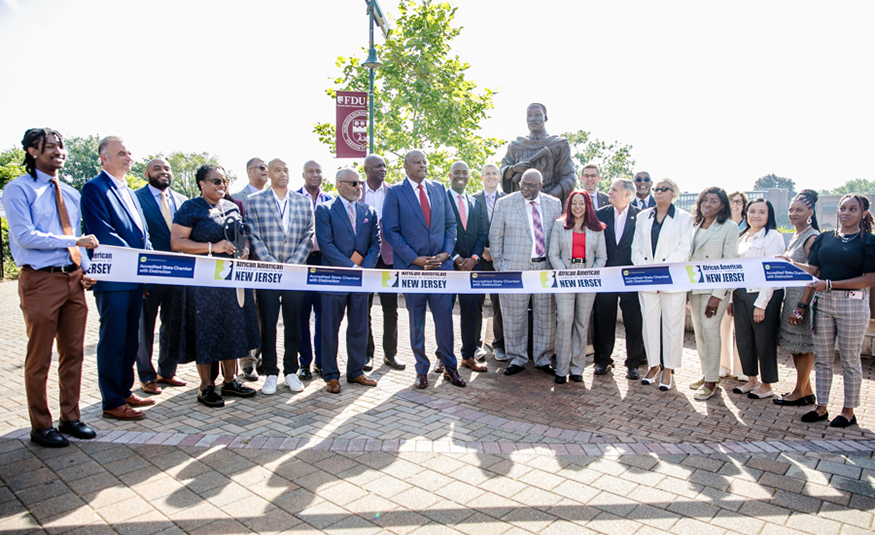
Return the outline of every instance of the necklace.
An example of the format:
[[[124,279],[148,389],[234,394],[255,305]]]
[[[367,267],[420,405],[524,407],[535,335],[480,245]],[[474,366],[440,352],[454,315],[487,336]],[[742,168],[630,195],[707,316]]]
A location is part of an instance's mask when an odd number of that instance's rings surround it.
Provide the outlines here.
[[[844,243],[848,243],[852,241],[859,236],[859,231],[856,232],[848,235],[846,235],[839,233],[839,236],[843,244]]]

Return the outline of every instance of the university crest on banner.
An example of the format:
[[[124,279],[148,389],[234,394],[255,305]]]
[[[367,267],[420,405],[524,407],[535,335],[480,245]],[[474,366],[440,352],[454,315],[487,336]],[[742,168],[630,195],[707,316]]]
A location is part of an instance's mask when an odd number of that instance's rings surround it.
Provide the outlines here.
[[[338,91],[336,95],[336,158],[363,158],[367,156],[368,142],[368,95],[364,92],[356,92]]]

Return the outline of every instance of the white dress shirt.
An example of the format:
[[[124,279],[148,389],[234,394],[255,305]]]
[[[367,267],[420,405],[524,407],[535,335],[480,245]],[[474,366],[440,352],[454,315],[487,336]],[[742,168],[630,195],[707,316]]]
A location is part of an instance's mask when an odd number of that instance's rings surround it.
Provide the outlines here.
[[[127,185],[126,181],[118,179],[108,172],[104,171],[111,179],[119,193],[126,207],[130,213],[132,218],[139,229],[145,233],[145,228],[142,220],[136,207],[135,201],[133,199],[133,193]]]
[[[406,184],[407,182],[413,190],[415,196],[418,202],[420,199],[420,194],[419,185],[418,185],[408,177],[405,180]],[[429,192],[426,186],[425,179],[421,183],[425,192],[425,196],[430,208],[432,204],[430,197]]]
[[[284,233],[287,234],[289,230],[291,210],[289,206],[289,191],[287,190],[285,195],[281,200],[278,196],[275,190],[271,187],[271,192],[274,197],[278,211],[280,212]]]
[[[385,197],[385,183],[381,183],[377,190],[371,190],[365,181],[363,202],[374,208],[377,213],[378,219],[380,222],[382,219],[382,210]]]
[[[622,237],[624,231],[629,209],[628,203],[622,212],[618,212],[616,208],[613,209],[615,221],[614,226],[614,230],[616,242],[618,244]]]

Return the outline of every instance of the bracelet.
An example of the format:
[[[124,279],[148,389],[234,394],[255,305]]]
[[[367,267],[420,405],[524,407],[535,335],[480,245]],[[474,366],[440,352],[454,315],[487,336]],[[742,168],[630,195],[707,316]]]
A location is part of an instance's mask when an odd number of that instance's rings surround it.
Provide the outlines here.
[[[805,303],[800,301],[800,302],[797,303],[796,308],[804,310],[809,306]]]
[[[832,289],[832,281],[827,279],[826,282],[826,289],[827,291],[831,291]]]
[[[212,243],[210,242],[208,242],[208,256],[212,257]]]

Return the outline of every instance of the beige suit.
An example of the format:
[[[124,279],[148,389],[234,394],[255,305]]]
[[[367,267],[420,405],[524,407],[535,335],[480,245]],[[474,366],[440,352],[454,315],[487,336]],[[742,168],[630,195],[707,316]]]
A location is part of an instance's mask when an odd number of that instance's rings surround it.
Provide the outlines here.
[[[556,375],[564,377],[570,373],[574,375],[582,375],[585,359],[588,325],[596,293],[556,293],[557,322],[556,343],[557,356]],[[585,263],[572,263],[573,241],[574,231],[564,228],[565,216],[553,222],[548,257],[553,269],[564,270],[574,270],[604,267],[607,260],[607,252],[604,232],[585,228]]]
[[[705,382],[718,382],[720,370],[721,332],[720,325],[731,297],[730,290],[724,289],[694,290],[689,293],[691,317],[695,333],[697,349]],[[728,220],[721,224],[715,221],[706,229],[694,227],[690,261],[707,261],[737,257],[738,239],[739,232],[738,227],[733,221]],[[705,310],[711,297],[721,299],[716,312],[710,319],[705,316]],[[692,275],[699,275],[695,270]]]

